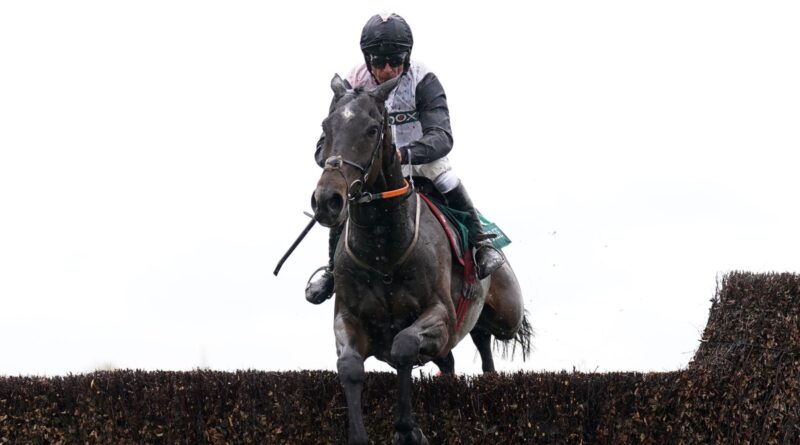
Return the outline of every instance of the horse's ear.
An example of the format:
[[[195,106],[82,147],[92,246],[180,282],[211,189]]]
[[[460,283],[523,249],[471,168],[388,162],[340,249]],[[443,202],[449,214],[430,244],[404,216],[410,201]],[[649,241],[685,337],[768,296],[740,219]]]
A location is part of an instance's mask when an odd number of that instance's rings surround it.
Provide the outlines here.
[[[334,102],[338,101],[342,97],[346,94],[347,89],[341,77],[337,74],[335,74],[331,82],[331,87],[334,93]]]
[[[369,92],[370,95],[384,102],[388,99],[388,97],[395,88],[399,82],[401,76],[397,77],[381,84],[377,87]]]

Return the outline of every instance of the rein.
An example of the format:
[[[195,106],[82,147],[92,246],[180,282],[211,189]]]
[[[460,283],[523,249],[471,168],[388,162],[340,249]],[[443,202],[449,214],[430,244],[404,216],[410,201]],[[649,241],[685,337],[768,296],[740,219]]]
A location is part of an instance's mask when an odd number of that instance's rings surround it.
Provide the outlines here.
[[[409,193],[410,189],[410,185],[408,181],[404,179],[404,186],[400,188],[394,190],[377,193],[374,194],[366,192],[363,192],[360,197],[354,200],[353,202],[358,204],[369,203],[376,200],[387,199],[396,197],[403,196]]]

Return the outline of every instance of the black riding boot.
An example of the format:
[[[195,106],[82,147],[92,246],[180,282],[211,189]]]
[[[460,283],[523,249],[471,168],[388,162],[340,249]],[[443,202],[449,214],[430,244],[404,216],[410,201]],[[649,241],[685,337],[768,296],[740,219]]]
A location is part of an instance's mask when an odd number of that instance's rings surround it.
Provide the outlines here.
[[[339,237],[342,231],[341,227],[335,227],[330,229],[329,238],[329,263],[316,271],[312,274],[312,278],[319,270],[324,270],[322,276],[317,280],[313,282],[309,281],[305,290],[305,297],[310,303],[319,304],[330,298],[333,294],[334,288],[334,278],[333,274],[334,260],[334,256],[338,242]]]
[[[457,187],[444,195],[448,201],[449,206],[457,210],[463,211],[469,213],[469,243],[475,250],[475,258],[478,278],[482,279],[490,275],[500,267],[505,262],[505,258],[501,252],[493,246],[491,239],[497,235],[485,233],[477,211],[474,207],[462,182]]]

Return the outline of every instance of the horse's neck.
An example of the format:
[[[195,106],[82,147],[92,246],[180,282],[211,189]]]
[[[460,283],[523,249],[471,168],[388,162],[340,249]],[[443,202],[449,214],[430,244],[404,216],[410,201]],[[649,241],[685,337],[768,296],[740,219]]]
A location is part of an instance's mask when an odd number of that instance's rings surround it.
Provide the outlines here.
[[[413,196],[404,196],[375,201],[367,204],[351,205],[349,212],[351,249],[358,255],[364,258],[378,258],[379,262],[391,264],[397,257],[401,256],[413,238],[415,227],[413,204],[417,198]],[[385,167],[381,175],[375,182],[373,193],[383,192],[402,188],[405,184],[398,162],[394,162]]]
[[[391,198],[395,200],[404,200],[391,207],[385,206],[378,203],[354,206],[350,207],[348,243],[351,251],[358,257],[373,264],[378,268],[392,266],[401,257],[412,242],[415,228],[414,211],[413,205],[418,198],[412,194],[411,198]]]

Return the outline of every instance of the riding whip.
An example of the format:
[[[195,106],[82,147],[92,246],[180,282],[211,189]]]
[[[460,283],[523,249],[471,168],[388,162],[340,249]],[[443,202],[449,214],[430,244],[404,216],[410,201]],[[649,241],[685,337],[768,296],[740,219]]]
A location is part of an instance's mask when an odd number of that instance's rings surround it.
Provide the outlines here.
[[[311,229],[317,222],[312,216],[311,220],[304,229],[288,250],[283,256],[278,263],[276,267],[273,272],[274,275],[277,276],[281,268],[284,263],[292,253],[299,244],[305,237]]]

